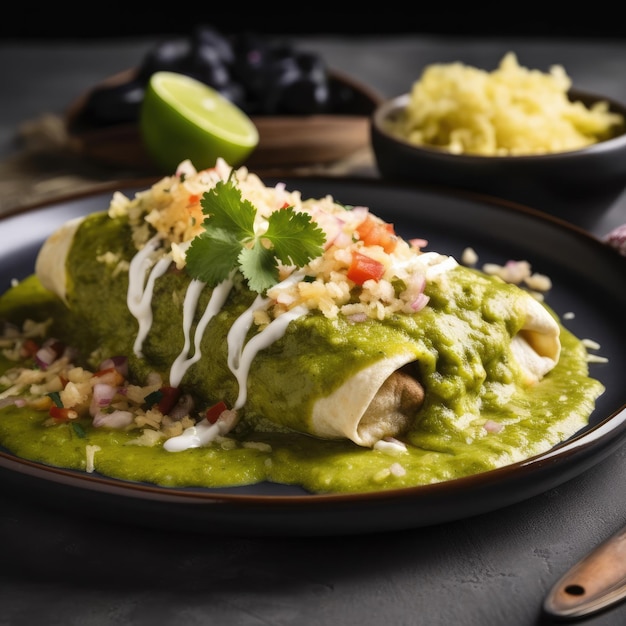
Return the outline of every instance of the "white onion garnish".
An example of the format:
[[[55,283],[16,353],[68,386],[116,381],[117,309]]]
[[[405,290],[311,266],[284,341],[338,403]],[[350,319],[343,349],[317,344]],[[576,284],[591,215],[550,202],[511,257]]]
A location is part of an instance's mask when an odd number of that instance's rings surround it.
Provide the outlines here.
[[[122,429],[132,424],[134,420],[134,415],[129,411],[117,410],[110,413],[106,413],[101,411],[97,412],[92,421],[92,425],[97,428],[103,427],[115,429]]]

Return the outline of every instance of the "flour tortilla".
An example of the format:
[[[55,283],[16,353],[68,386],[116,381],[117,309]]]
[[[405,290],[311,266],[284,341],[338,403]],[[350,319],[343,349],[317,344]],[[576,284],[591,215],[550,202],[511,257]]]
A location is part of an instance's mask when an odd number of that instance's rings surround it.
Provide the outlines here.
[[[36,260],[35,272],[43,286],[57,295],[67,305],[67,275],[66,262],[77,230],[85,218],[81,216],[68,221],[48,237],[40,250]]]
[[[360,445],[369,447],[385,437],[395,437],[407,430],[424,400],[424,390],[421,384],[409,374],[403,372],[401,368],[415,359],[412,353],[405,353],[377,362],[350,377],[337,389],[329,395],[318,399],[315,403],[311,420],[313,434],[323,438],[345,437]]]
[[[511,348],[514,356],[520,365],[527,383],[531,384],[539,381],[551,370],[555,367],[559,359],[561,347],[560,338],[560,326],[541,303],[528,294],[524,299],[524,304],[526,311],[526,317],[525,322],[520,332],[512,338]]]

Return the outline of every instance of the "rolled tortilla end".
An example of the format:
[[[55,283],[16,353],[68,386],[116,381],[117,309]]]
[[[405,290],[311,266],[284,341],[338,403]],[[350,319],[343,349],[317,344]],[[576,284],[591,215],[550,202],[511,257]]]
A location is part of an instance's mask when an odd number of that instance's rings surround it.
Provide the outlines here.
[[[347,438],[362,446],[371,447],[378,441],[387,437],[397,437],[407,430],[424,400],[424,387],[403,367],[415,360],[414,354],[403,353],[383,360],[367,367],[354,375],[330,395],[319,399],[315,403],[311,422],[312,434],[325,438]]]
[[[35,266],[35,272],[43,286],[56,295],[67,304],[67,275],[66,262],[77,230],[85,218],[80,216],[66,222],[46,239],[39,251]]]
[[[511,345],[512,352],[520,366],[526,382],[530,384],[536,383],[555,367],[559,359],[561,350],[560,333],[560,327],[544,306],[529,294],[525,300],[526,312],[526,317],[524,325],[517,335],[512,338]]]
[[[395,372],[387,378],[376,394],[363,415],[357,429],[362,439],[374,439],[372,444],[385,437],[392,437],[402,434],[410,425],[412,420],[424,402],[425,393],[422,385],[408,373],[401,370]]]

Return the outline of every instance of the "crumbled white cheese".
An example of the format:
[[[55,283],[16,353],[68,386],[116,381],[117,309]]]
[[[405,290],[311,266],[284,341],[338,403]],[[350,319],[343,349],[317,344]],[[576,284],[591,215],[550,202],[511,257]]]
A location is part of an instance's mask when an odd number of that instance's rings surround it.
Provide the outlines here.
[[[401,464],[397,463],[394,463],[389,467],[391,475],[398,477],[401,477],[406,475],[406,470]]]
[[[396,439],[390,437],[378,441],[374,444],[373,448],[376,450],[382,451],[389,454],[401,454],[407,452],[407,448],[404,443]]]
[[[272,447],[270,445],[263,442],[243,442],[242,447],[252,449],[256,449],[263,452],[268,452],[268,453],[272,451]]]
[[[474,249],[470,247],[466,247],[462,254],[461,260],[463,264],[469,266],[473,266],[477,263],[479,258],[478,255]]]
[[[85,451],[86,453],[86,473],[93,473],[95,469],[94,461],[96,452],[101,450],[100,446],[94,445],[86,445]]]
[[[583,344],[586,348],[596,350],[601,348],[600,344],[593,340],[588,338],[581,339]]]
[[[608,358],[598,355],[588,354],[587,357],[587,362],[592,363],[608,363]]]

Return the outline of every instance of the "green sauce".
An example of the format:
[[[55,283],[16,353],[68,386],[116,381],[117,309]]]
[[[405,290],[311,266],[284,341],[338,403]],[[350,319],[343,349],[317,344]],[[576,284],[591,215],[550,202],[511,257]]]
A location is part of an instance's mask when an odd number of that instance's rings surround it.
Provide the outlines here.
[[[545,451],[585,424],[600,385],[586,376],[582,363],[584,356],[577,340],[564,330],[564,351],[559,364],[535,389],[525,406],[520,403],[520,415],[505,415],[506,427],[499,433],[487,432],[483,427],[485,416],[461,428],[445,416],[432,411],[410,432],[408,452],[393,456],[381,451],[366,449],[345,441],[323,441],[304,435],[289,433],[254,433],[237,442],[233,449],[223,449],[219,444],[173,453],[165,451],[161,445],[146,447],[131,444],[137,434],[91,428],[89,421],[80,421],[86,436],[82,436],[68,423],[47,427],[41,425],[47,415],[13,407],[0,409],[0,441],[4,447],[20,457],[55,466],[84,470],[86,466],[86,445],[96,445],[101,448],[95,455],[95,471],[108,476],[169,486],[201,486],[208,487],[249,484],[265,480],[300,485],[313,492],[335,492],[364,491],[413,486],[448,480],[489,470]],[[402,477],[390,472],[393,463],[399,463],[406,472]],[[248,442],[265,443],[272,447],[270,452],[262,447],[243,447]]]
[[[515,308],[515,290],[466,268],[459,268],[452,293],[429,286],[431,305],[418,316],[396,316],[384,324],[335,322],[331,330],[321,316],[306,316],[298,333],[288,332],[282,340],[258,355],[256,365],[268,359],[274,367],[253,367],[249,383],[253,400],[247,409],[248,424],[270,413],[278,427],[272,431],[250,427],[209,446],[168,453],[160,443],[150,447],[136,445],[137,433],[92,428],[89,418],[45,427],[46,413],[9,406],[0,409],[0,444],[15,455],[48,465],[83,470],[87,467],[87,446],[98,446],[94,456],[95,472],[115,478],[172,486],[218,487],[249,484],[265,481],[299,485],[312,492],[360,492],[423,485],[487,471],[545,451],[584,427],[604,386],[588,375],[587,352],[580,340],[561,326],[562,353],[558,365],[541,381],[528,390],[518,383],[519,373],[507,350],[508,336],[521,326],[521,311],[502,324],[498,312],[503,307]],[[272,409],[277,397],[292,395],[300,401],[338,384],[327,374],[314,375],[318,359],[328,359],[334,368],[350,372],[365,353],[373,360],[394,350],[387,338],[389,332],[404,334],[415,346],[420,380],[426,389],[426,401],[405,438],[408,452],[394,453],[360,447],[352,442],[322,440],[293,431],[302,417]],[[131,352],[136,323],[128,311],[111,311],[103,297],[125,301],[126,281],[114,279],[113,273],[76,262],[87,250],[76,249],[74,281],[81,281],[81,295],[73,304],[76,317],[70,318],[62,305],[31,276],[0,298],[0,318],[14,320],[55,318],[51,333],[69,340],[84,351],[85,359],[96,358],[87,348],[99,345],[97,358]],[[182,346],[182,332],[178,323],[185,284],[181,274],[170,273],[157,286],[154,327],[171,331],[151,334],[144,349],[150,356],[150,369],[166,370]],[[183,383],[209,401],[221,399],[232,401],[238,389],[222,355],[213,361],[192,367]],[[221,331],[250,303],[251,295],[239,291],[207,330],[203,345],[208,348]],[[82,240],[87,247],[100,240],[101,251],[113,250],[128,258],[132,251],[123,249],[125,238],[103,235],[95,221],[93,235]],[[461,325],[472,342],[451,341],[454,325]],[[130,363],[138,380],[148,372],[141,358]],[[0,373],[16,364],[5,359],[0,359]],[[499,431],[488,428],[492,420],[503,426]],[[308,371],[306,387],[297,371]],[[302,337],[307,337],[308,350],[301,347]]]

